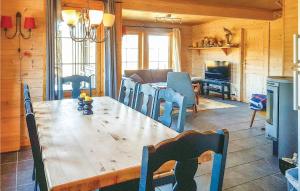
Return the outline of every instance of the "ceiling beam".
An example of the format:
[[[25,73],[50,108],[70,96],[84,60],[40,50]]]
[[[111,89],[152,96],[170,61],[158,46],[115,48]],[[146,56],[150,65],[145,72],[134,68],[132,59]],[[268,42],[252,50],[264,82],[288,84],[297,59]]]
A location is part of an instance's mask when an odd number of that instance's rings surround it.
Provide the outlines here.
[[[232,6],[224,6],[218,5],[216,6],[200,4],[201,3],[194,3],[183,1],[159,0],[153,0],[149,1],[141,0],[123,0],[122,7],[125,9],[146,11],[167,13],[182,14],[200,15],[209,16],[226,17],[235,18],[253,19],[262,20],[273,20],[277,18],[274,15],[273,11],[269,10],[253,8]]]

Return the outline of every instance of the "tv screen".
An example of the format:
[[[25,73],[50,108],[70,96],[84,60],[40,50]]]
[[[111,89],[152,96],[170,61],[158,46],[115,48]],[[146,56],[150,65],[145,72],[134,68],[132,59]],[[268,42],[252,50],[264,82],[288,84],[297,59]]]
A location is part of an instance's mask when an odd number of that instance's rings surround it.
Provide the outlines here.
[[[228,81],[230,80],[230,63],[227,61],[206,61],[205,64],[205,78],[208,79],[212,79]]]

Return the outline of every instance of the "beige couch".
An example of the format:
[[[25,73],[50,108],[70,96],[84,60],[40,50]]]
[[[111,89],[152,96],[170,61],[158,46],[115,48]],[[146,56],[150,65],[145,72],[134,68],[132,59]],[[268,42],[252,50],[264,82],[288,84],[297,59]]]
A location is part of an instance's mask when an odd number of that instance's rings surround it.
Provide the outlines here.
[[[129,78],[133,79],[135,81],[142,83],[153,83],[166,82],[167,80],[167,76],[168,72],[172,72],[174,70],[170,69],[148,69],[146,70],[125,70],[123,76]]]

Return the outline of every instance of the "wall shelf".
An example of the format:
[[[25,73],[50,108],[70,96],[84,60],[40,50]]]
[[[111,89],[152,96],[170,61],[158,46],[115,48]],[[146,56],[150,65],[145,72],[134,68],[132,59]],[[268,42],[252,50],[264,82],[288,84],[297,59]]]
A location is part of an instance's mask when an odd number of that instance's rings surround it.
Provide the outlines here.
[[[234,46],[230,46],[216,47],[204,47],[194,48],[190,47],[189,50],[198,50],[200,55],[200,51],[203,50],[219,49],[223,51],[225,55],[229,55],[228,54],[229,51],[227,50],[234,48],[238,48],[239,46],[238,45]]]

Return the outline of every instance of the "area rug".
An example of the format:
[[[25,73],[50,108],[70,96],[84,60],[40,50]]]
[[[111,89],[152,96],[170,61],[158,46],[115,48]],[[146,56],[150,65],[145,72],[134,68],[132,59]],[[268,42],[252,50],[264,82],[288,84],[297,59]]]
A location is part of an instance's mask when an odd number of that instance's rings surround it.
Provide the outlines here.
[[[238,107],[236,106],[231,104],[225,103],[211,99],[200,97],[199,100],[199,105],[197,107],[198,111],[208,110],[215,109],[231,108]]]

